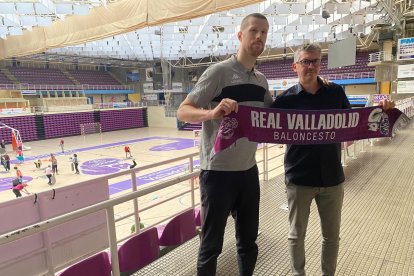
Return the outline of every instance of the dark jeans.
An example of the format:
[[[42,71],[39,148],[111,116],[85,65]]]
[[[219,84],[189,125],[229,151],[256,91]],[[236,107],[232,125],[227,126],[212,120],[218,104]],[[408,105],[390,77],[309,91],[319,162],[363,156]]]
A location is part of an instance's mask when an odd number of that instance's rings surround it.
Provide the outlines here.
[[[51,179],[52,175],[50,174],[45,175],[47,176],[48,180],[48,184],[51,185],[52,184]]]
[[[57,165],[52,165],[52,170],[54,175],[56,173],[57,175],[58,171]]]
[[[22,195],[20,191],[16,189],[13,189],[13,192],[16,196],[16,198],[23,196]]]
[[[202,170],[200,174],[200,182],[203,222],[200,247],[197,265],[197,275],[202,276],[211,276],[216,274],[217,258],[222,253],[223,239],[227,219],[230,212],[235,220],[235,226],[237,246],[239,274],[242,276],[249,276],[253,274],[257,258],[258,252],[256,241],[258,231],[260,191],[257,166],[255,166],[246,171],[231,172],[221,171],[206,171]]]

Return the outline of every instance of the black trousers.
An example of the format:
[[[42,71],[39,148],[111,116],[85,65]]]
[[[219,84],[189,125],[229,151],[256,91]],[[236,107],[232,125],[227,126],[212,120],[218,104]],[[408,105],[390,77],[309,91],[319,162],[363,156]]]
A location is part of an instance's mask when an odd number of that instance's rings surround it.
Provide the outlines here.
[[[16,198],[23,196],[22,195],[20,191],[16,189],[13,189],[13,192],[16,196]]]
[[[251,276],[254,270],[258,253],[258,248],[256,244],[256,240],[258,231],[259,215],[260,188],[258,174],[258,168],[255,166],[246,171],[201,171],[200,176],[200,184],[203,221],[201,240],[197,265],[197,275],[202,276],[212,276],[216,274],[217,258],[222,253],[223,240],[225,228],[228,216],[231,213],[235,221],[236,242],[238,258],[239,275],[244,276]]]

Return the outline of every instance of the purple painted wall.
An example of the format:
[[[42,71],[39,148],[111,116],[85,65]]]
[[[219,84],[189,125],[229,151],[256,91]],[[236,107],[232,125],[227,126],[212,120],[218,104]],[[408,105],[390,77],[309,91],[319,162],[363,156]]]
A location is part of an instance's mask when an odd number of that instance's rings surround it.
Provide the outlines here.
[[[0,122],[1,122],[15,129],[19,130],[21,136],[23,141],[28,141],[37,140],[38,138],[36,130],[35,118],[32,114],[27,116],[0,117]],[[0,128],[0,139],[5,139],[6,143],[11,143],[11,130],[6,128]]]
[[[144,127],[148,126],[146,116],[146,109],[141,108],[137,109],[131,109],[109,110],[105,110],[100,112],[100,116],[102,131],[111,131],[115,130],[135,128]]]
[[[21,116],[0,117],[0,121],[13,128],[19,130],[23,141],[30,141],[43,139],[43,134],[45,139],[77,135],[80,135],[80,124],[85,123],[92,123],[100,119],[102,131],[111,131],[125,129],[144,127],[148,127],[147,118],[147,108],[133,108],[129,109],[105,110],[99,112],[98,118],[94,118],[94,111],[82,112],[72,112],[64,113],[44,114],[40,119],[40,124],[33,115]],[[0,128],[0,139],[5,139],[6,143],[11,143],[11,130],[4,128]]]
[[[44,115],[43,119],[45,130],[45,138],[52,138],[64,136],[80,135],[80,124],[85,123],[94,123],[93,112],[78,112],[76,113],[70,113],[48,114]]]

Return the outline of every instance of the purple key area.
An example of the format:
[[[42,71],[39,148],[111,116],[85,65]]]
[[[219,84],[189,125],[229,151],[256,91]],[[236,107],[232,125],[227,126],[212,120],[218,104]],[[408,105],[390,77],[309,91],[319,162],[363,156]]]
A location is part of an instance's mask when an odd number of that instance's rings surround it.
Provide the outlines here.
[[[131,140],[88,147],[70,150],[75,153],[84,152],[99,149],[108,148],[152,140],[163,140],[167,143],[152,147],[149,151],[162,151],[183,150],[189,148],[194,147],[194,139],[164,137],[155,136],[153,137],[149,137]],[[103,158],[99,159],[89,160],[80,164],[80,169],[82,174],[93,175],[105,175],[115,173],[129,168],[131,162],[124,159],[112,158]],[[158,171],[156,171],[137,177],[137,185],[139,186],[166,178],[185,172],[188,167],[188,162]],[[111,195],[125,190],[131,189],[132,185],[131,180],[127,180],[109,185],[109,192]],[[13,177],[8,177],[6,178],[0,178],[0,191],[11,189]],[[25,162],[39,159],[48,158],[51,154],[43,154],[45,155],[29,156],[25,157]],[[32,181],[33,177],[24,177],[23,180],[26,183]],[[199,160],[194,160],[193,166],[199,165]],[[19,161],[13,159],[10,163],[14,164]],[[55,155],[64,155],[60,152],[56,152]]]

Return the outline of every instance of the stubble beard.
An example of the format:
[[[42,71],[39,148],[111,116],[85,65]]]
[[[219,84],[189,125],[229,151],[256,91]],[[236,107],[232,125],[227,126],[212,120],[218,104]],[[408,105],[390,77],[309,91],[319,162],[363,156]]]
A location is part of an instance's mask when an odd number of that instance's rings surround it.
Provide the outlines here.
[[[259,45],[255,44],[257,45],[251,45],[253,46],[249,49],[252,51],[250,51],[253,56],[258,57],[260,56],[264,49],[264,47],[260,45],[260,48]]]
[[[311,71],[313,72],[305,72],[307,73],[302,76],[302,81],[306,82],[304,83],[309,83],[313,81],[316,81],[317,77],[317,72],[315,71]]]

